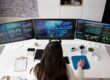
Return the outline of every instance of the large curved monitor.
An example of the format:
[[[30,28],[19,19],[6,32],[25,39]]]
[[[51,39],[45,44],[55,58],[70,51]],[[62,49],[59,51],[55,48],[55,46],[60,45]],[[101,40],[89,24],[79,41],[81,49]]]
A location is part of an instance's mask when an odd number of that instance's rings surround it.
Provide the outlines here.
[[[77,21],[77,25],[76,34],[76,38],[82,39],[85,40],[97,42],[103,43],[110,44],[110,24],[109,24],[98,22],[86,20],[82,20],[80,19],[78,20]]]
[[[23,21],[13,22],[8,23],[0,24],[0,44],[8,43],[13,42],[24,40],[35,38],[34,33],[34,31],[33,28],[34,30],[33,25],[33,21],[31,20],[27,20]]]
[[[75,28],[76,24],[76,20],[74,19],[36,19],[35,21],[34,19],[35,29],[35,33],[36,39],[74,39]]]

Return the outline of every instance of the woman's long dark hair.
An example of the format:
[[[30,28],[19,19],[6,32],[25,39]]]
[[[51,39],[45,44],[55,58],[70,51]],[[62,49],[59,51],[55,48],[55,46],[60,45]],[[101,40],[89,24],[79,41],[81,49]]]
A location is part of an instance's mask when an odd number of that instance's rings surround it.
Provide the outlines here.
[[[64,60],[63,57],[63,53],[61,43],[57,41],[52,41],[54,42],[50,42],[46,47],[43,53],[41,60],[41,62],[35,66],[34,71],[34,73],[37,79],[40,80],[68,80],[66,69],[66,65]]]

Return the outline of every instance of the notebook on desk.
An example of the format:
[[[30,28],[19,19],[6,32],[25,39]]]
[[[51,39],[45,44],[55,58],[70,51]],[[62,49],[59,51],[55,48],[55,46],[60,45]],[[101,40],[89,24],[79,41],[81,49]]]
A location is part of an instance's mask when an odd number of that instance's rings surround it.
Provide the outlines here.
[[[37,49],[36,52],[34,59],[34,60],[39,59],[41,59],[42,54],[44,50],[42,49]],[[64,57],[65,63],[69,64],[70,63],[68,57],[66,56]]]
[[[84,60],[85,63],[83,69],[89,69],[90,67],[90,65],[86,56],[82,55],[80,56],[73,56],[71,57],[74,69],[76,70],[77,69],[78,61],[80,60]]]
[[[18,57],[20,58],[16,58],[14,67],[14,71],[17,72],[22,71],[26,71],[27,69],[27,57]]]

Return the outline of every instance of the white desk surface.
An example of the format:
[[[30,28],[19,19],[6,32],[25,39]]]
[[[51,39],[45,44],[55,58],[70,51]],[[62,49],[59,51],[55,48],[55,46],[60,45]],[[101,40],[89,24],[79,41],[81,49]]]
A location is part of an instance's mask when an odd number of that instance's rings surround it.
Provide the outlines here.
[[[30,69],[34,66],[39,62],[39,60],[35,61],[34,60],[34,56],[31,56],[27,55],[27,49],[29,48],[44,49],[46,45],[48,42],[48,40],[37,40],[33,39],[33,40],[22,41],[13,43],[6,44],[6,45],[3,51],[0,56],[0,75],[4,75],[17,76],[24,76],[29,77],[30,74],[29,73]],[[82,40],[74,39],[76,40],[68,40],[70,41],[64,40],[63,39],[62,44],[64,56],[68,56],[69,58],[70,64],[76,74],[76,70],[74,70],[73,65],[71,60],[71,56],[77,55],[81,55],[80,52],[80,50],[73,52],[71,52],[71,48],[74,47],[78,48],[81,44],[83,44],[87,47],[86,48],[89,46],[93,46],[96,50],[95,50],[98,55],[100,56],[100,60],[98,61],[93,59],[95,58],[88,53],[86,54],[89,61],[90,65],[91,68],[86,70],[83,70],[84,74],[84,77],[87,78],[110,78],[110,56],[108,56],[108,54],[104,46],[104,44],[101,44],[99,45],[93,42],[90,43],[90,42]],[[14,72],[14,68],[15,60],[17,57],[21,57],[19,56],[28,57],[27,71],[19,72]],[[35,46],[36,41],[38,44],[38,46]]]

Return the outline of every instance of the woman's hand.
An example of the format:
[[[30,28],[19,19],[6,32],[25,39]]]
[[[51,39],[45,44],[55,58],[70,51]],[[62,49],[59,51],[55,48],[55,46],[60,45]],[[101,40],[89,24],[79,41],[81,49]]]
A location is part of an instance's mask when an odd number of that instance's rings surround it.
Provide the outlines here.
[[[79,60],[78,63],[78,67],[83,68],[85,63],[84,60]]]

